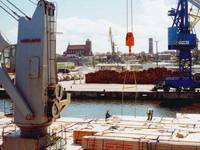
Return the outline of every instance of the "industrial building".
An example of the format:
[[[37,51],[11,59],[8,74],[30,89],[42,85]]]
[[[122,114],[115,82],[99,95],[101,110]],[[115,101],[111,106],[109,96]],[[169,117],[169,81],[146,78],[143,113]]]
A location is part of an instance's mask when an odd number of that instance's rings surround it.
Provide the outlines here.
[[[62,54],[65,56],[93,56],[92,49],[92,43],[88,38],[85,43],[86,44],[80,45],[72,45],[69,43],[67,47],[67,50]]]

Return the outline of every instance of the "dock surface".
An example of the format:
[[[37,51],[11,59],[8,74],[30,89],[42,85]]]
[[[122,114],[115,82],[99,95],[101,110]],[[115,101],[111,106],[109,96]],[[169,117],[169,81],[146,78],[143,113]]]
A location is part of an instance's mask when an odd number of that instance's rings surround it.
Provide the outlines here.
[[[124,149],[124,147],[128,147],[129,150],[195,150],[200,150],[200,114],[177,114],[177,118],[158,117],[154,117],[151,121],[147,121],[147,117],[121,116],[114,116],[108,120],[102,119],[93,119],[71,118],[61,118],[59,119],[49,127],[49,131],[52,136],[57,136],[61,137],[63,141],[59,143],[63,149],[76,150],[87,149],[100,150],[105,149],[109,149],[115,150]],[[0,119],[0,135],[5,135],[17,131],[18,129],[12,122],[12,118],[1,116]],[[1,147],[4,138],[1,136]]]
[[[122,96],[126,99],[133,99],[138,98],[136,99],[151,100],[165,100],[163,101],[170,100],[190,100],[188,101],[195,100],[199,100],[200,94],[200,90],[195,92],[191,91],[192,92],[186,91],[178,92],[171,90],[169,92],[163,91],[152,91],[152,90],[155,85],[149,84],[136,84],[138,85],[132,84],[124,84],[126,85],[120,84],[87,84],[83,81],[78,80],[74,81],[63,81],[58,83],[62,85],[63,88],[66,93],[71,93],[71,97],[74,99],[96,99],[100,98],[109,99],[114,99],[118,100],[118,99],[122,100]],[[4,89],[0,89],[0,97],[1,99],[10,98]]]
[[[135,98],[147,100],[149,99],[152,100],[152,99],[157,100],[155,99],[162,100],[175,100],[173,99],[179,100],[186,99],[184,100],[189,100],[193,99],[195,100],[199,99],[200,95],[200,92],[196,92],[190,91],[192,92],[186,91],[178,92],[171,90],[169,92],[163,91],[152,91],[152,90],[155,85],[149,84],[124,84],[126,85],[120,84],[87,84],[82,81],[76,80],[75,82],[73,81],[63,81],[59,83],[64,87],[65,92],[71,93],[73,99],[74,98],[82,99],[87,98],[96,98],[94,99],[102,98],[121,99],[123,94],[124,99],[135,99]]]
[[[139,85],[127,84],[126,85],[120,84],[88,84],[84,83],[80,84],[77,80],[75,85],[74,83],[73,85],[73,81],[64,81],[59,83],[64,87],[66,91],[73,91],[71,92],[77,91],[94,92],[123,92],[121,91],[128,92],[151,92],[151,89],[155,86],[153,85],[143,85],[137,84]]]

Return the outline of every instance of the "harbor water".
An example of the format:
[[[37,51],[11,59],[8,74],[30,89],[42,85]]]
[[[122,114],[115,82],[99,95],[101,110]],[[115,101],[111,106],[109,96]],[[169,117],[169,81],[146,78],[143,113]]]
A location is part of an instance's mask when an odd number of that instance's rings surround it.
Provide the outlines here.
[[[148,109],[153,109],[154,113],[154,116],[161,117],[175,117],[177,112],[178,113],[185,113],[200,114],[200,101],[198,102],[189,103],[183,104],[179,100],[179,104],[175,106],[174,105],[168,106],[163,106],[160,101],[156,100],[124,100],[123,105],[121,101],[117,100],[96,99],[88,100],[90,99],[87,99],[83,100],[72,100],[72,101],[68,108],[66,108],[62,115],[64,117],[68,117],[89,118],[102,118],[105,116],[105,112],[110,109],[111,114],[114,115],[119,115],[142,116],[146,116],[146,111],[147,113]],[[11,102],[2,100],[0,102],[0,111],[2,112],[7,111],[8,113],[9,109],[9,103]]]

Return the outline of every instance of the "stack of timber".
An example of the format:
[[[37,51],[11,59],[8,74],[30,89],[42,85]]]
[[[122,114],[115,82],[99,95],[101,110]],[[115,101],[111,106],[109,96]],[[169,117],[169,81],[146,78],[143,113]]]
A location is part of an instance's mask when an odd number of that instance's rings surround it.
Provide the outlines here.
[[[121,116],[114,116],[107,121],[104,119],[92,119],[70,118],[60,118],[49,127],[49,134],[52,140],[57,140],[61,139],[55,147],[48,147],[50,149],[54,149],[57,147],[62,147],[62,149],[79,150],[83,149],[86,150],[200,150],[200,115],[184,114],[177,114],[177,118],[157,117],[153,117],[153,121],[147,121],[147,117]],[[13,123],[12,118],[4,117],[0,115],[0,149],[3,149],[3,145],[2,143],[5,139],[5,135],[19,130]]]
[[[155,118],[151,121],[147,121],[145,117],[136,117],[116,116],[107,121],[103,119],[99,119],[90,123],[90,127],[91,126],[95,127],[90,131],[96,131],[96,133],[92,133],[92,135],[81,136],[82,148],[86,150],[181,150],[200,150],[200,120],[196,120],[189,118]],[[75,131],[80,134],[86,130],[89,132],[89,128],[83,129]],[[98,125],[98,129],[96,128]]]
[[[86,83],[98,83],[115,84],[113,83],[119,84],[123,84],[125,79],[125,84],[134,84],[136,81],[138,85],[139,84],[156,84],[161,81],[167,77],[171,77],[177,75],[178,75],[178,73],[170,70],[168,70],[165,68],[149,68],[151,69],[136,72],[132,71],[116,72],[117,71],[107,70],[101,70],[97,72],[93,73],[90,73],[86,75]]]
[[[75,144],[81,144],[82,142],[82,138],[85,136],[92,136],[102,131],[102,130],[106,130],[110,127],[106,126],[104,126],[96,124],[86,124],[79,127],[79,128],[73,131],[73,139],[75,140],[73,140]]]

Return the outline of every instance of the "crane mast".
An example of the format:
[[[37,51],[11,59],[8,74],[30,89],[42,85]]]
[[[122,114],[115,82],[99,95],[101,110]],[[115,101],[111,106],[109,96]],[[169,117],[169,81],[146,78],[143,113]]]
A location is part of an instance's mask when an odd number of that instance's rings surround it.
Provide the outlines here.
[[[20,134],[9,135],[4,142],[4,150],[11,150],[16,148],[21,149],[31,149],[29,150],[43,149],[44,147],[49,141],[47,129],[60,115],[63,110],[70,102],[70,98],[68,98],[63,93],[63,89],[57,82],[56,55],[56,8],[54,3],[44,0],[40,0],[34,13],[31,19],[24,17],[19,18],[17,46],[16,53],[16,64],[15,68],[16,72],[16,85],[12,82],[3,67],[0,67],[0,83],[5,89],[14,103],[14,122],[20,129]]]
[[[180,0],[178,4],[178,6],[176,10],[174,9],[170,10],[168,15],[174,17],[174,19],[172,27],[169,28],[169,41],[168,46],[169,50],[174,49],[178,50],[179,52],[179,72],[185,77],[191,78],[192,72],[192,66],[191,51],[196,48],[197,44],[196,46],[197,41],[196,34],[191,33],[190,29],[190,25],[188,11],[188,0]]]
[[[179,69],[178,74],[176,77],[172,77],[165,79],[164,84],[165,89],[169,89],[171,87],[175,88],[179,90],[184,89],[194,90],[196,88],[200,86],[199,81],[195,81],[194,78],[195,78],[192,73],[192,52],[197,46],[197,38],[196,34],[194,34],[190,27],[190,22],[188,10],[188,5],[190,1],[193,4],[198,8],[200,3],[195,0],[178,0],[178,4],[176,9],[172,8],[168,13],[168,16],[172,16],[173,20],[172,26],[168,29],[168,49],[171,50],[177,50],[178,54],[179,64]]]

